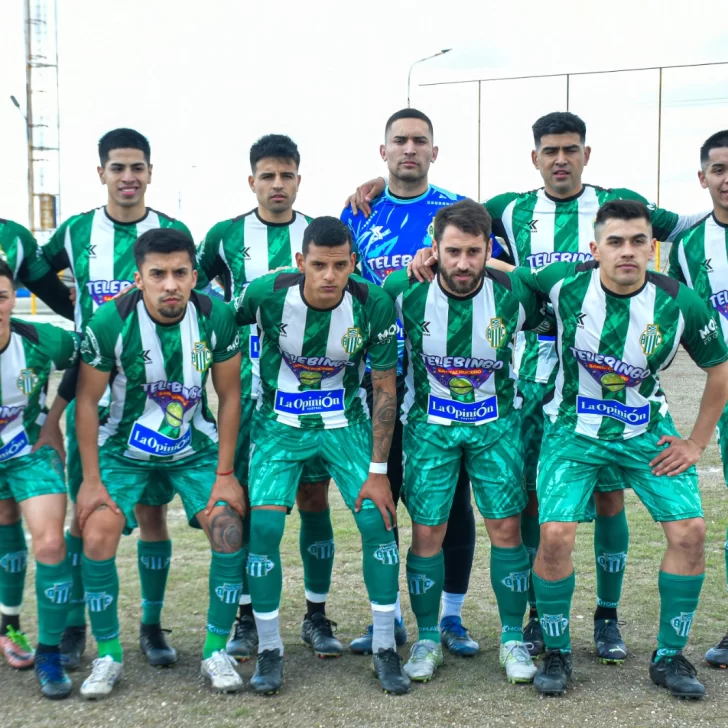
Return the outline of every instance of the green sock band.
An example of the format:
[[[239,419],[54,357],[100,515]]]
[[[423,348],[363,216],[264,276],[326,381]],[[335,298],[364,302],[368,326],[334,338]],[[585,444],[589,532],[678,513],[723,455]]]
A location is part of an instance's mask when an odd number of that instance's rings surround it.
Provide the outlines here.
[[[366,508],[354,514],[355,521],[361,534],[362,542],[363,575],[370,602],[379,605],[392,605],[397,601],[400,557],[393,531],[387,531],[381,514],[377,508]]]
[[[102,658],[106,656],[111,656],[114,661],[119,663],[123,663],[123,650],[119,639],[118,637],[114,639],[97,641],[98,653],[99,658]]]
[[[122,662],[121,646],[119,642],[118,598],[119,592],[119,584],[118,575],[115,563],[115,558],[97,561],[89,558],[84,554],[82,558],[82,576],[85,589],[85,598],[89,613],[92,632],[98,644],[100,656],[110,655],[118,662]],[[101,647],[103,642],[111,643]]]
[[[137,544],[138,566],[141,588],[142,624],[161,624],[161,614],[172,555],[172,540],[153,542],[139,540]]]
[[[207,617],[207,634],[205,644],[203,648],[203,659],[210,657],[214,651],[224,648],[236,615],[242,588],[243,549],[230,553],[211,552],[211,558],[209,578],[209,605]]]
[[[27,568],[28,552],[22,522],[19,521],[13,524],[0,526],[0,604],[7,607],[17,608],[22,605],[24,587]]]
[[[61,563],[52,565],[45,564],[36,560],[36,571],[35,582],[38,611],[38,642],[45,645],[58,646],[66,623],[66,615],[72,589],[71,573],[68,560],[64,559]]]
[[[74,536],[67,530],[65,536],[67,560],[69,564],[72,584],[72,588],[67,611],[66,622],[66,627],[81,627],[86,625],[85,610],[85,599],[81,565],[83,552],[83,543],[81,538]]]
[[[280,554],[280,545],[285,526],[286,515],[283,511],[256,510],[251,513],[251,533],[246,568],[252,603],[254,611],[263,614],[278,611],[282,590],[282,572]]]
[[[441,596],[444,584],[445,572],[443,550],[431,557],[423,557],[413,554],[410,548],[407,555],[406,573],[412,609],[416,617],[418,629],[418,640],[427,640],[439,643],[440,637],[438,618]]]
[[[244,554],[244,558],[242,574],[242,590],[241,595],[248,597],[247,603],[250,603],[250,593],[248,581],[248,577],[246,568],[249,549],[251,522],[250,508],[247,509],[245,517],[242,520],[243,535],[242,542],[242,546]]]
[[[321,512],[309,512],[299,511],[301,522],[299,544],[303,566],[304,580],[305,592],[321,596],[327,595],[330,589],[335,550],[333,529],[329,509]]]
[[[549,649],[556,649],[566,652],[571,652],[570,632],[569,628],[571,603],[575,587],[575,573],[573,572],[566,578],[555,581],[549,581],[542,579],[534,572],[532,576],[536,594],[539,619],[543,631],[545,646]]]
[[[502,548],[491,545],[490,569],[491,583],[497,602],[501,624],[501,643],[505,643],[513,640],[522,641],[522,633],[523,617],[528,601],[528,593],[530,581],[530,568],[528,552],[522,543],[519,547],[509,548]]]
[[[532,570],[540,541],[540,526],[538,516],[533,516],[529,515],[524,511],[521,515],[521,532],[523,544],[526,549],[528,555],[530,568]],[[536,608],[536,598],[532,579],[529,580],[528,601],[530,608]]]
[[[705,574],[694,576],[677,575],[659,571],[658,586],[660,597],[660,618],[659,625],[657,657],[670,656],[680,652],[686,645],[694,619]]]
[[[611,517],[597,515],[595,522],[594,547],[596,566],[597,606],[617,609],[620,600],[629,544],[629,532],[625,508],[619,513]]]

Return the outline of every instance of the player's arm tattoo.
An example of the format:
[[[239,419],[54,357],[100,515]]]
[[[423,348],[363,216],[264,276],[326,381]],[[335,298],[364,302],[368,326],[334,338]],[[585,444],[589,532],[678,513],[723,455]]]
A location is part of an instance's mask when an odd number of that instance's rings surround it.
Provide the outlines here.
[[[239,516],[230,506],[226,505],[220,509],[216,509],[211,516],[209,528],[210,532],[210,542],[213,550],[223,553],[233,553],[239,550],[242,545],[242,524]]]
[[[372,370],[371,374],[373,389],[372,431],[373,437],[372,460],[376,462],[386,462],[389,454],[397,411],[396,380],[396,367],[383,371]]]

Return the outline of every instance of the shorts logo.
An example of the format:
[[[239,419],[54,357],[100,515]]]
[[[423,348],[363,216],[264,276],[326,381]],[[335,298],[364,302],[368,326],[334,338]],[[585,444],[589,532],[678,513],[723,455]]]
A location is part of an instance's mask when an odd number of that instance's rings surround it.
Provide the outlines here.
[[[11,574],[23,572],[27,565],[28,553],[26,549],[21,551],[6,553],[0,560],[0,567],[6,572]]]
[[[222,602],[226,604],[238,604],[242,591],[242,582],[237,583],[224,583],[215,589],[215,593],[220,600]]]
[[[192,361],[196,370],[201,373],[205,373],[212,362],[212,354],[204,341],[194,343],[192,354]]]
[[[602,569],[609,573],[617,573],[623,571],[626,566],[627,555],[625,551],[620,553],[603,553],[597,557],[597,562]]]
[[[506,336],[506,329],[501,318],[491,318],[488,326],[486,329],[486,337],[492,348],[497,349],[503,344]]]
[[[465,403],[446,399],[432,395],[428,395],[428,415],[453,421],[469,424],[478,424],[496,420],[498,416],[498,405],[496,395],[476,402]]]
[[[261,555],[249,553],[246,564],[246,572],[248,576],[256,578],[265,577],[275,566],[274,562],[268,559],[267,555]]]
[[[670,620],[671,625],[679,637],[688,638],[696,612],[682,612],[679,616]]]
[[[649,369],[631,365],[611,355],[605,355],[570,347],[572,354],[577,360],[601,386],[611,392],[619,392],[628,386],[632,387],[640,385],[651,373]]]
[[[69,582],[56,583],[51,587],[44,590],[44,595],[54,604],[65,604],[69,603],[72,586],[72,581],[67,581]]]
[[[399,554],[396,542],[392,541],[391,543],[381,544],[373,553],[374,558],[378,561],[386,565],[392,566],[399,564]]]
[[[596,399],[580,396],[577,396],[577,414],[593,415],[604,417],[609,417],[632,426],[645,425],[649,422],[650,414],[650,405],[646,404],[640,407],[628,406],[616,401]]]
[[[500,582],[513,592],[520,593],[528,592],[530,580],[530,570],[519,572],[513,572],[500,581]]]
[[[153,570],[163,570],[167,568],[171,561],[171,557],[161,556],[144,556],[139,559],[146,569]]]
[[[422,574],[416,574],[408,572],[407,577],[410,595],[421,595],[426,593],[436,583],[431,579]]]
[[[310,554],[315,558],[321,560],[329,560],[334,558],[335,548],[334,540],[331,539],[326,541],[318,541],[308,546],[307,551]]]
[[[22,369],[18,378],[16,381],[17,386],[21,393],[29,397],[31,396],[36,389],[39,383],[39,378],[35,373],[33,369],[29,368],[27,369]]]
[[[554,615],[543,614],[539,620],[543,630],[548,636],[556,638],[562,636],[565,632],[569,624],[569,620],[562,615],[564,614]]]
[[[359,329],[355,327],[348,328],[341,340],[342,348],[350,355],[354,354],[362,348],[364,341]]]
[[[29,446],[28,438],[25,430],[23,430],[4,445],[0,449],[0,462],[3,462],[12,458],[24,452]]]
[[[113,596],[105,592],[87,592],[85,594],[85,601],[90,612],[94,613],[103,612],[112,604],[114,600]]]
[[[655,324],[648,324],[645,330],[640,337],[640,345],[646,357],[650,356],[662,345],[663,337],[660,331],[659,325]]]

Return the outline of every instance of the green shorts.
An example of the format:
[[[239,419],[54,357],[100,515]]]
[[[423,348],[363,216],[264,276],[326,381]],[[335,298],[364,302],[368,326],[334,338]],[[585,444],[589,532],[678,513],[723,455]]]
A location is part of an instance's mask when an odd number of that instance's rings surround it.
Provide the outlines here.
[[[61,461],[56,451],[45,445],[37,451],[24,456],[10,459],[0,465],[0,500],[12,498],[18,503],[36,496],[52,494],[66,494],[66,489]]]
[[[195,516],[206,507],[215,481],[217,464],[217,447],[210,447],[204,451],[175,462],[155,463],[134,460],[102,449],[99,454],[101,479],[110,496],[122,511],[126,519],[125,533],[130,533],[138,524],[135,517],[134,509],[144,495],[153,499],[160,494],[171,494],[169,500],[176,494],[180,495],[190,527],[200,527]]]
[[[257,400],[244,398],[241,403],[241,417],[234,465],[236,477],[242,485],[247,485],[249,478],[250,444],[251,430],[257,403]],[[325,464],[320,458],[312,458],[304,464],[303,470],[299,483],[318,483],[324,481],[328,483],[330,476]]]
[[[664,449],[656,445],[663,435],[679,435],[669,415],[647,432],[627,440],[605,441],[583,436],[556,425],[550,426],[544,438],[538,476],[539,519],[541,523],[553,521],[588,521],[588,506],[602,467],[618,460],[625,478],[625,484],[634,490],[655,521],[662,522],[699,517],[703,516],[697,472],[694,466],[683,473],[673,477],[653,475],[648,463]]]
[[[495,422],[479,426],[447,426],[416,422],[405,425],[403,439],[404,482],[403,499],[413,522],[433,527],[448,521],[462,461],[470,477],[477,507],[485,519],[500,519],[519,514],[526,506],[527,496],[523,481],[523,448],[520,432],[519,412],[515,411]]]
[[[249,497],[251,506],[274,505],[292,508],[305,463],[312,458],[318,458],[334,479],[347,506],[353,510],[358,494],[367,478],[371,456],[371,426],[368,421],[333,429],[308,429],[292,427],[267,418],[256,411],[253,422],[250,470]],[[375,507],[370,500],[365,500],[362,508]]]
[[[728,406],[727,404],[718,422],[717,429],[718,441],[723,469],[725,483],[728,485]]]

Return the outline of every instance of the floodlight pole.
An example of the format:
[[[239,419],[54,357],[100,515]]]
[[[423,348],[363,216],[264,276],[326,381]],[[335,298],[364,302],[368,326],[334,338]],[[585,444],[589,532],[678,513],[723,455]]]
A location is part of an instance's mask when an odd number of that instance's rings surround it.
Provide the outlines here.
[[[415,65],[442,55],[448,53],[453,49],[449,48],[448,49],[444,49],[434,54],[420,59],[412,63],[409,69],[408,75],[407,88],[407,107],[410,108],[411,106],[410,100],[411,82],[411,77],[412,71]]]

